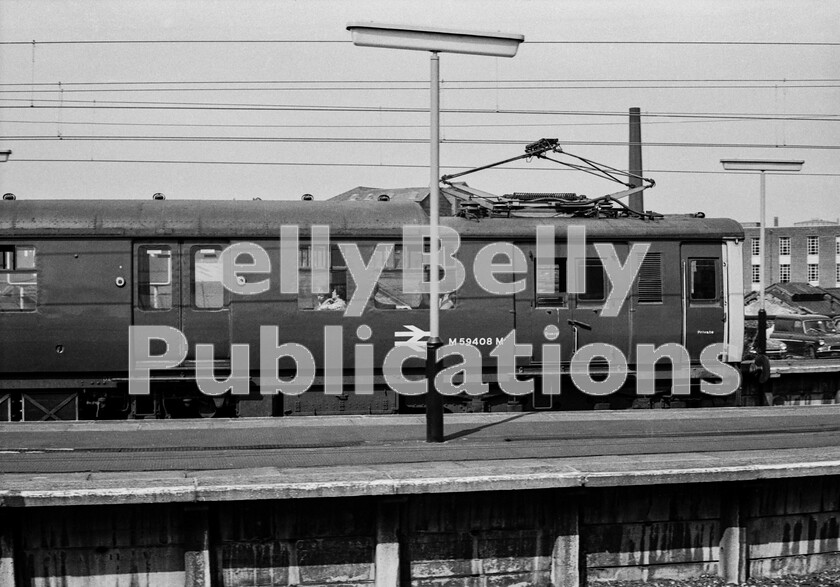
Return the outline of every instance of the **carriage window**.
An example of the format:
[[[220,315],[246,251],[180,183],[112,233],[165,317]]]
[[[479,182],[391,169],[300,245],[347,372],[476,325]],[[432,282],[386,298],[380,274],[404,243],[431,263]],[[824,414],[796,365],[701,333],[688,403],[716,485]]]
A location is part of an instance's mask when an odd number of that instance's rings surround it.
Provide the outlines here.
[[[301,247],[299,255],[299,279],[298,308],[305,310],[332,311],[345,311],[348,298],[352,291],[348,292],[347,272],[344,260],[337,245],[331,245],[328,249],[324,247]]]
[[[384,267],[374,290],[373,299],[373,305],[376,309],[385,310],[405,310],[428,306],[427,298],[421,293],[404,293],[403,278],[404,257],[402,245],[395,245],[385,262]],[[452,309],[455,304],[455,294],[445,294],[441,296],[440,305],[441,309]],[[419,263],[420,259],[416,258],[407,261],[414,263]]]
[[[30,246],[2,245],[0,249],[0,311],[7,312],[35,311],[37,303],[37,274],[35,270],[35,248]]]
[[[207,248],[195,247],[193,257],[193,272],[194,278],[193,301],[196,308],[203,309],[221,309],[225,303],[225,289],[222,282],[222,268],[220,260],[221,249],[215,248]]]
[[[143,246],[139,248],[138,261],[138,296],[141,308],[145,310],[167,310],[172,308],[172,254],[169,246]]]
[[[690,261],[690,300],[695,301],[713,301],[717,299],[717,290],[716,259],[697,259]]]
[[[536,306],[565,307],[567,303],[566,258],[556,258],[555,263],[552,268],[535,268],[537,290],[536,297]],[[538,293],[549,288],[553,289],[553,293]]]
[[[600,258],[587,258],[585,267],[586,275],[586,292],[578,295],[578,301],[591,302],[602,301],[606,299],[606,285],[605,272]]]

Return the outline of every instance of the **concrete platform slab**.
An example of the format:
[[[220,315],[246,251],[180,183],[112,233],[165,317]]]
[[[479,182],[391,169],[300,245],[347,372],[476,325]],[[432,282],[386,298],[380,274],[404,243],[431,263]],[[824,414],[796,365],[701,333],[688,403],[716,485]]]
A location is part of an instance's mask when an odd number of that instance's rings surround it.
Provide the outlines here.
[[[448,442],[428,445],[418,436],[425,422],[417,417],[363,417],[242,421],[179,421],[128,423],[124,428],[112,423],[63,423],[42,428],[33,424],[0,426],[0,507],[216,501],[394,495],[714,482],[831,475],[840,474],[840,405],[728,410],[685,410],[660,412],[488,414],[447,417]]]

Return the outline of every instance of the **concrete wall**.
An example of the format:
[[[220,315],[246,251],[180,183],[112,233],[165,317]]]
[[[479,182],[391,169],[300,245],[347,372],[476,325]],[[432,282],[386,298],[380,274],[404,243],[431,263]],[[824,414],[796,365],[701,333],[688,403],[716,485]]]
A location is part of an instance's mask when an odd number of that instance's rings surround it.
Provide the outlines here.
[[[17,540],[16,565],[20,584],[37,586],[86,587],[112,586],[116,584],[142,587],[160,585],[185,585],[184,508],[167,505],[146,505],[141,507],[108,506],[64,508],[39,508],[25,511],[17,510]]]
[[[795,479],[781,481],[754,489],[745,511],[746,519],[749,569],[751,576],[770,577],[785,573],[802,574],[840,568],[840,479],[832,476],[807,480]]]
[[[582,546],[586,559],[586,576],[591,583],[606,580],[629,580],[678,579],[706,574],[717,575],[719,571],[721,524],[721,490],[710,491],[705,485],[673,486],[613,488],[593,491],[588,494],[582,514]]]
[[[17,509],[0,511],[0,583],[43,586],[122,585],[213,585],[228,587],[312,585],[430,586],[464,587],[520,585],[594,585],[610,579],[635,580],[696,577],[702,574],[719,574],[733,580],[840,568],[840,477],[815,477],[732,484],[702,484],[411,495],[402,497],[329,498],[264,501]]]

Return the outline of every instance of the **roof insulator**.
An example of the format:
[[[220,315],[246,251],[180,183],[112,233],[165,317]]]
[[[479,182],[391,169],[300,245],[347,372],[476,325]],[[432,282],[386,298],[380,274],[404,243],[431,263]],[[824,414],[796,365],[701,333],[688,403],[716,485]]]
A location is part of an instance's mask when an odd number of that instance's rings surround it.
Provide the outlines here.
[[[11,193],[5,193],[3,196],[3,200],[10,201],[16,200],[16,198],[15,194]]]
[[[381,202],[386,202],[390,201],[391,197],[387,194],[380,194],[377,199]]]
[[[153,196],[153,200],[165,200],[165,195],[162,193],[155,193]]]
[[[306,193],[308,194],[303,194],[301,198],[302,201],[312,201],[314,200],[314,196],[311,194]]]

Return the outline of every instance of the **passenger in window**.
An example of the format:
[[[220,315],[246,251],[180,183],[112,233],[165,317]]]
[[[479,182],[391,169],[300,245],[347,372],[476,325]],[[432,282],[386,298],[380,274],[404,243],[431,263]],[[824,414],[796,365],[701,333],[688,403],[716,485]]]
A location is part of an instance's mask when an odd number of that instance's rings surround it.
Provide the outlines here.
[[[448,292],[440,295],[438,299],[439,310],[449,310],[455,308],[457,301],[457,297],[455,292]],[[430,298],[429,294],[422,294],[420,303],[418,308],[430,308]]]
[[[343,292],[338,291],[340,289],[334,289],[330,297],[322,300],[323,295],[318,297],[319,301],[318,310],[342,311],[346,309],[346,301],[342,298]]]
[[[455,308],[456,304],[456,297],[454,292],[448,292],[443,294],[439,302],[439,306],[440,310],[449,310]]]

